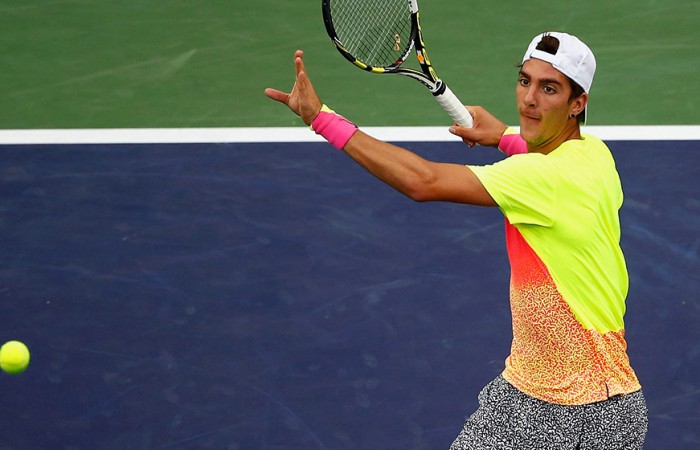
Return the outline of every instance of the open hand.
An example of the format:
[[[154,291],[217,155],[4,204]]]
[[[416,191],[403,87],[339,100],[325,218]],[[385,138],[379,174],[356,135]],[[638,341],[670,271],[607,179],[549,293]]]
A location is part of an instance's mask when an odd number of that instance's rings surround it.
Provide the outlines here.
[[[296,50],[294,59],[296,72],[295,83],[290,93],[286,93],[272,88],[265,89],[265,94],[270,98],[288,106],[291,111],[300,116],[304,123],[310,125],[321,109],[322,103],[315,91],[312,84],[307,75],[304,66],[302,50]]]

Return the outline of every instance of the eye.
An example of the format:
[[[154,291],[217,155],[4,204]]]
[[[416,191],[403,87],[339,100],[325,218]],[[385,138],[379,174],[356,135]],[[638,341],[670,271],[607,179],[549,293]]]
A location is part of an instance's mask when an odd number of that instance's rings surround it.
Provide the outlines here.
[[[544,92],[547,94],[556,94],[557,91],[556,90],[554,87],[547,85],[543,87]]]
[[[524,86],[529,86],[530,82],[529,79],[520,77],[518,81],[519,85]]]

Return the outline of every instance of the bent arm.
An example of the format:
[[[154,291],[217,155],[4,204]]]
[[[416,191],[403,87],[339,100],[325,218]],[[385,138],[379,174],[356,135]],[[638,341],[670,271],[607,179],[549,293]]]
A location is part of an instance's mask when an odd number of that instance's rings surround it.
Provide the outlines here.
[[[376,177],[415,201],[443,201],[484,206],[497,206],[477,177],[467,166],[456,164],[432,162],[400,147],[376,139],[359,130],[352,136],[343,149],[351,158]]]

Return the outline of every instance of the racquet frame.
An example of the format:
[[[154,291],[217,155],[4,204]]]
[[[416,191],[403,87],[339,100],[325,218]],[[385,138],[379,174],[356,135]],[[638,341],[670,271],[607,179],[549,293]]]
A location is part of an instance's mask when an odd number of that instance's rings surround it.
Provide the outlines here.
[[[414,79],[426,86],[457,124],[468,127],[473,127],[473,120],[468,111],[436,73],[429,59],[423,36],[417,0],[407,0],[411,16],[411,29],[410,36],[411,44],[406,47],[394,64],[384,67],[375,67],[362,62],[350,53],[338,36],[333,25],[331,10],[331,0],[322,0],[322,7],[324,23],[328,34],[336,48],[345,58],[356,66],[368,72],[382,74],[390,73],[403,75]],[[414,48],[421,71],[402,66]]]

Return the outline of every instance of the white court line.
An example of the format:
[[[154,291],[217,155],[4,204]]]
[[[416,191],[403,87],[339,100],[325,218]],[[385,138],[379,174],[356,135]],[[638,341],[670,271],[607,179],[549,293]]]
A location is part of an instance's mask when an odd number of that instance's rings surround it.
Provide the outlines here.
[[[209,128],[121,129],[46,129],[0,130],[0,145],[59,144],[142,144],[177,143],[263,143],[286,142],[323,142],[323,140],[306,127],[294,127]],[[583,128],[583,132],[594,135],[604,140],[661,141],[700,140],[700,125],[672,125],[670,126],[589,126]],[[382,140],[396,142],[439,142],[460,141],[449,133],[446,126],[442,127],[362,127],[363,131]]]

